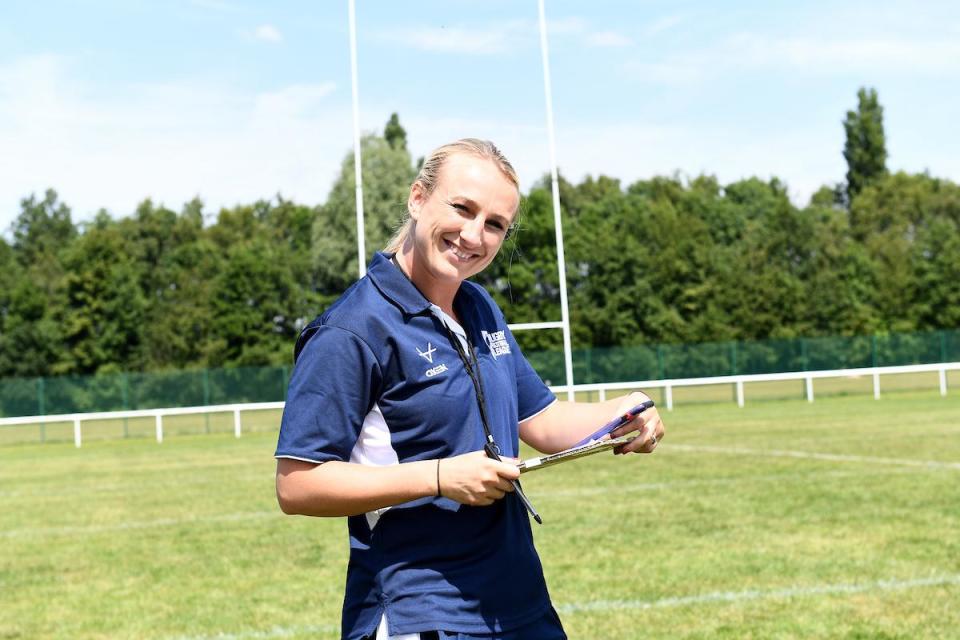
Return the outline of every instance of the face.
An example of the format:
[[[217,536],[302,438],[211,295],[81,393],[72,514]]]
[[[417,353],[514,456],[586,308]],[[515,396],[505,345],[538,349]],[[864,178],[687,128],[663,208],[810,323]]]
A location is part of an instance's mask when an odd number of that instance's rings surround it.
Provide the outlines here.
[[[408,202],[408,208],[415,225],[413,236],[416,270],[430,278],[432,284],[458,286],[461,281],[481,271],[492,261],[502,244],[509,226],[512,222],[519,204],[518,190],[492,161],[469,154],[455,154],[447,159],[441,169],[437,185],[431,194],[427,195],[418,182],[413,185]]]

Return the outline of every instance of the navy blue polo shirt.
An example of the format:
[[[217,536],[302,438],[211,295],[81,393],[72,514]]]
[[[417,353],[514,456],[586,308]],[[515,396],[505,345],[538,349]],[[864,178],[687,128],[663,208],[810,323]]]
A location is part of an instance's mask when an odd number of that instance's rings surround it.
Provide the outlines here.
[[[366,274],[300,334],[275,456],[320,463],[336,460],[380,465],[449,457],[483,449],[484,433],[473,385],[435,308],[383,253],[376,255]],[[487,507],[470,507],[445,498],[423,498],[368,514],[349,517],[350,554],[343,611],[343,638],[355,639],[374,632],[382,614],[386,613],[392,635],[439,629],[473,633],[512,630],[542,616],[551,606],[526,511],[516,495],[511,494]],[[481,286],[464,281],[455,297],[454,308],[478,357],[490,428],[504,456],[517,456],[519,448],[518,423],[544,410],[556,399],[522,355],[499,308]]]

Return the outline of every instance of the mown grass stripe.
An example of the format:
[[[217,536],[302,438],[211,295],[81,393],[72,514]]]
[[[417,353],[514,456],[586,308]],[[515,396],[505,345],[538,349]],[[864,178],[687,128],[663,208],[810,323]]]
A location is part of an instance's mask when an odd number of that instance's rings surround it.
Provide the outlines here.
[[[8,538],[54,536],[74,536],[88,534],[94,534],[188,524],[220,522],[232,522],[271,517],[281,518],[283,514],[278,510],[244,512],[202,517],[174,518],[165,518],[147,521],[126,522],[103,525],[75,526],[29,528],[0,532],[0,537]]]
[[[839,594],[851,594],[880,591],[893,591],[927,587],[960,585],[960,574],[905,580],[892,579],[863,583],[831,584],[793,587],[784,589],[766,590],[749,590],[734,592],[715,592],[686,596],[664,598],[650,601],[632,600],[602,600],[589,602],[564,604],[557,606],[558,612],[566,614],[573,614],[581,612],[617,610],[625,609],[638,610],[705,604],[720,602],[728,603],[764,599],[784,599]]]
[[[235,632],[222,632],[211,635],[191,636],[173,636],[164,640],[253,640],[290,637],[303,634],[322,633],[339,633],[340,627],[331,625],[312,625],[308,626],[282,627],[277,626],[264,630],[250,630]]]
[[[670,444],[672,449],[687,451],[775,457],[786,457],[804,459],[811,459],[838,462],[848,462],[878,464],[898,466],[920,467],[934,469],[960,470],[960,462],[951,462],[880,457],[845,454],[834,454],[792,450],[764,449],[754,449],[738,447],[727,447],[707,445],[690,445]]]

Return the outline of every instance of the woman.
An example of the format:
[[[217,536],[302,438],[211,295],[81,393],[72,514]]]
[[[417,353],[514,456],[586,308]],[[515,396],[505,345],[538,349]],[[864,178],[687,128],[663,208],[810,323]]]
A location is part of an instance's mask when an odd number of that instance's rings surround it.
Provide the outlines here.
[[[466,280],[492,262],[517,214],[520,199],[517,174],[490,142],[467,138],[438,148],[425,162],[409,193],[407,221],[384,252],[376,255],[366,275],[302,332],[295,350],[296,359],[276,453],[278,499],[284,513],[319,516],[348,516],[351,552],[343,611],[342,636],[347,639],[508,638],[566,638],[549,598],[525,507],[515,491],[519,438],[544,453],[566,449],[612,417],[647,398],[641,394],[603,403],[559,403],[521,354],[501,312],[484,289]],[[644,433],[619,452],[651,452],[664,429],[654,408],[612,434],[618,436],[642,427]]]

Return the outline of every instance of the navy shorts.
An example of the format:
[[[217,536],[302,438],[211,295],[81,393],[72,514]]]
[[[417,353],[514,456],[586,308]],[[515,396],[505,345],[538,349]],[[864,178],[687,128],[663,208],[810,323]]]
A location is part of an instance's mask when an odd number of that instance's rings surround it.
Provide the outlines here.
[[[567,640],[567,636],[564,631],[558,615],[552,606],[542,617],[520,628],[498,633],[496,632],[476,634],[442,630],[420,633],[421,640]]]

